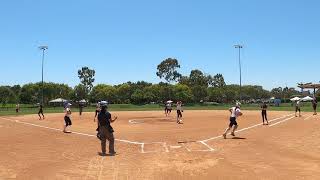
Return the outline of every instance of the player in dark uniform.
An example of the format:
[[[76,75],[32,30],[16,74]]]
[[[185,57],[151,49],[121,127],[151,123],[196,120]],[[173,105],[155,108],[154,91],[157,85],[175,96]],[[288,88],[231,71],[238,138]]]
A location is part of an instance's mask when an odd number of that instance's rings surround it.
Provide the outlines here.
[[[42,104],[40,104],[38,114],[39,118],[40,119],[38,120],[45,119],[43,112],[43,108]],[[41,117],[42,114],[42,119]]]
[[[299,116],[300,118],[301,116],[301,105],[300,100],[299,100],[295,102],[295,117],[298,117],[297,114],[297,112],[299,112]]]
[[[167,111],[167,104],[169,103],[165,103],[165,107],[164,112],[165,110],[165,115],[168,116]]]
[[[172,105],[170,101],[168,104],[167,102],[166,109],[167,109],[166,114],[168,117],[170,115],[172,110]]]
[[[312,101],[313,111],[314,109],[314,114],[312,115],[317,115],[317,100],[315,96]]]
[[[117,117],[112,118],[111,114],[107,111],[107,104],[101,103],[101,110],[98,115],[98,133],[97,137],[101,140],[101,148],[102,152],[98,154],[102,156],[106,156],[106,142],[108,139],[109,143],[109,155],[112,156],[116,154],[116,153],[114,149],[114,137],[113,133],[114,131],[111,125],[117,118]]]
[[[83,108],[84,108],[84,104],[83,103],[79,103],[79,115],[82,116]]]
[[[263,102],[263,103],[261,106],[262,113],[261,111],[263,121],[263,125],[267,125],[269,124],[267,118],[267,107],[268,107],[266,103],[267,102]],[[266,119],[266,124],[264,122]]]

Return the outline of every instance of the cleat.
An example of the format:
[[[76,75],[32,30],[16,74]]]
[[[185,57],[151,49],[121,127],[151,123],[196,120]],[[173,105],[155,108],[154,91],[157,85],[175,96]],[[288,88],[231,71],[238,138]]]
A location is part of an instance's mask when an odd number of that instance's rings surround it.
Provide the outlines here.
[[[98,155],[101,156],[107,156],[107,154],[103,152],[98,152]]]

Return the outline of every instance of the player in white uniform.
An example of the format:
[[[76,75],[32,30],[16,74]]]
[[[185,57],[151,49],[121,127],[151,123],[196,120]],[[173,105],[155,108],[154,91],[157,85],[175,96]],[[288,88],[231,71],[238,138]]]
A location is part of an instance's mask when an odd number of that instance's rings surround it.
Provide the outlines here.
[[[238,125],[236,121],[237,117],[241,116],[242,114],[241,110],[240,109],[240,103],[237,103],[236,106],[229,109],[230,113],[231,113],[230,118],[230,122],[229,126],[225,131],[223,134],[224,139],[226,139],[226,136],[229,131],[233,127],[231,134],[233,136],[235,136],[235,132],[238,127]]]
[[[67,131],[67,127],[72,125],[71,118],[70,119],[71,115],[71,111],[70,107],[71,105],[72,104],[68,103],[65,108],[64,110],[65,114],[64,119],[65,123],[63,131],[65,133],[72,133],[69,131]]]
[[[182,102],[180,101],[178,101],[176,106],[177,112],[177,122],[178,124],[182,124],[182,111],[183,113]]]
[[[301,116],[301,104],[300,100],[298,101],[296,101],[295,104],[295,117],[298,117],[297,114],[298,110],[299,112],[299,117],[302,117]]]

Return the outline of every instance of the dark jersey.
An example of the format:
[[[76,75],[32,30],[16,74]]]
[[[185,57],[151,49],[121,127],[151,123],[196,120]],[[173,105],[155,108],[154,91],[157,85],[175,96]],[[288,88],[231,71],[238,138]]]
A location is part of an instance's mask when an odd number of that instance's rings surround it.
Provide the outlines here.
[[[261,105],[261,109],[264,110],[268,109],[267,108],[267,106],[268,105],[265,104]]]
[[[313,106],[316,106],[317,104],[317,100],[315,98],[312,102]]]
[[[100,112],[98,115],[98,118],[99,126],[103,126],[108,128],[109,132],[113,132],[114,131],[110,123],[111,118],[111,114],[108,112],[102,113],[104,112]]]

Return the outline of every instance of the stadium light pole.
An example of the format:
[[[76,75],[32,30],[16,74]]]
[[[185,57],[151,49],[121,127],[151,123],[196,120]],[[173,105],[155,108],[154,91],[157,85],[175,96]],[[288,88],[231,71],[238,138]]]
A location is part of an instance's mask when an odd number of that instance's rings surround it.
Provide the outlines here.
[[[42,92],[41,103],[43,106],[44,100],[44,81],[43,78],[44,80],[43,76],[44,64],[44,58],[45,50],[49,49],[48,48],[48,46],[39,46],[39,49],[42,50]]]
[[[239,69],[240,73],[239,71],[240,75],[240,88],[239,99],[241,103],[242,97],[242,80],[241,65],[241,57],[240,59],[241,55],[240,57],[241,53],[241,49],[244,47],[242,45],[238,44],[233,46],[236,48],[238,48],[239,52],[238,50],[239,54],[238,60],[239,62]]]

